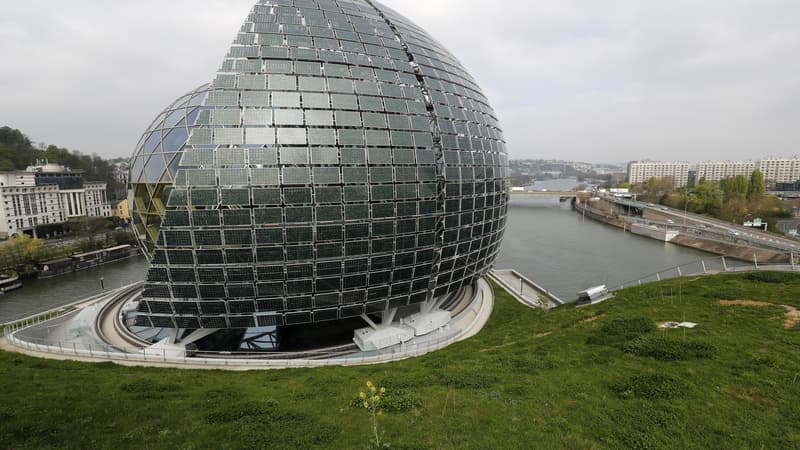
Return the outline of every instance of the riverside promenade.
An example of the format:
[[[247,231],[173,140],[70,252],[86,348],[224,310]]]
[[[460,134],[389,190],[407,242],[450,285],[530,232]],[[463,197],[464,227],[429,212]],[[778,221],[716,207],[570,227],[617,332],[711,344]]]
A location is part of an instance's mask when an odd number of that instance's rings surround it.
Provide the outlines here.
[[[549,309],[564,304],[565,302],[537,283],[521,274],[513,269],[496,269],[489,272],[489,277],[504,288],[508,293],[516,298],[520,303],[533,308],[540,308]]]

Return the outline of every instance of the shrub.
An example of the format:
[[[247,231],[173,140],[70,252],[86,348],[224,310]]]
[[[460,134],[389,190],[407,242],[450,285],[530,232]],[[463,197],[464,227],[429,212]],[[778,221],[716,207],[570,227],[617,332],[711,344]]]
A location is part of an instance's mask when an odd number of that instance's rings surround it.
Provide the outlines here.
[[[640,333],[651,332],[655,330],[655,324],[651,319],[644,317],[635,317],[637,318],[617,319],[610,321],[603,325],[601,331],[607,334],[614,335],[620,335],[634,333]]]
[[[611,388],[620,398],[635,398],[653,400],[661,399],[666,400],[676,398],[680,396],[687,390],[688,386],[685,382],[677,378],[663,374],[644,374],[630,377],[613,385]]]
[[[532,372],[543,370],[548,370],[556,368],[557,366],[554,362],[546,358],[530,357],[511,357],[507,358],[500,358],[496,360],[497,364],[501,366],[515,371]]]
[[[451,374],[443,375],[440,379],[440,383],[444,385],[460,389],[465,388],[488,388],[496,381],[495,377],[489,375],[481,374],[458,373],[456,374]]]
[[[421,402],[416,393],[401,389],[392,388],[383,393],[381,397],[379,409],[388,412],[397,412],[406,411],[421,406]],[[363,399],[355,395],[351,402],[351,406],[357,408],[363,408]]]
[[[649,357],[662,361],[672,361],[692,359],[703,359],[713,357],[716,351],[714,346],[705,342],[691,341],[680,341],[661,336],[652,337],[648,336],[642,336],[625,343],[622,347],[623,351],[640,356]]]
[[[745,278],[750,281],[769,283],[786,283],[793,282],[797,280],[796,274],[787,272],[753,272],[746,274]]]
[[[655,323],[651,319],[643,317],[637,317],[635,318],[617,319],[609,321],[601,327],[597,334],[589,338],[587,342],[590,344],[609,345],[621,343],[636,337],[642,334],[652,332],[656,330]]]
[[[733,287],[721,287],[717,288],[711,288],[702,294],[703,297],[714,299],[733,300],[742,298],[743,293],[741,288]]]
[[[255,448],[288,449],[327,447],[336,437],[339,432],[335,427],[321,422],[305,414],[291,411],[274,411],[258,416],[244,417],[233,424],[234,433],[236,441],[230,447],[243,448]]]

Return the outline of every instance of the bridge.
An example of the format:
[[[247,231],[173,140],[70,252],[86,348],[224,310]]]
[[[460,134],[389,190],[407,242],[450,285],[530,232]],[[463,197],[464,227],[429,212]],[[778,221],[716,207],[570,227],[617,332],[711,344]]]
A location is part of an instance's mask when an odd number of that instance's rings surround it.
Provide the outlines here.
[[[591,196],[591,193],[586,191],[525,191],[513,191],[512,189],[511,194],[514,195],[530,195],[549,196],[568,197],[587,196],[585,197]]]

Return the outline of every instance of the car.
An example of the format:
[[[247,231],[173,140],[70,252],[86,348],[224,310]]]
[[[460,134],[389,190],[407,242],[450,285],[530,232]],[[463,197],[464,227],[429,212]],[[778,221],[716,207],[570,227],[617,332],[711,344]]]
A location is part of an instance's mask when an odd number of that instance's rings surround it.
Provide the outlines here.
[[[739,236],[741,233],[737,231],[732,230],[728,230],[727,234],[733,236]]]
[[[650,207],[654,207],[655,205],[652,203],[647,203],[646,206]]]
[[[667,221],[665,221],[669,224],[674,224],[675,222],[671,219],[667,219]]]
[[[696,228],[703,229],[708,228],[703,224],[698,224],[697,223]]]
[[[667,211],[670,209],[668,208],[663,206],[659,208],[663,211]]]

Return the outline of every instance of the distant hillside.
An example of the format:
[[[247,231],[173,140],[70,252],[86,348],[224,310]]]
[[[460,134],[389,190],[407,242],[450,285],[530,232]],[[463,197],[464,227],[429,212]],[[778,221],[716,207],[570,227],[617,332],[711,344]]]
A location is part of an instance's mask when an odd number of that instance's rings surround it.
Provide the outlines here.
[[[112,161],[104,159],[96,155],[85,155],[78,151],[73,151],[53,145],[36,147],[29,138],[19,130],[5,126],[0,128],[0,171],[23,170],[38,160],[46,159],[51,163],[56,163],[74,169],[78,169],[84,171],[84,181],[95,181],[108,183],[108,200],[120,199],[125,197],[125,186],[115,180],[113,176],[114,167]]]

